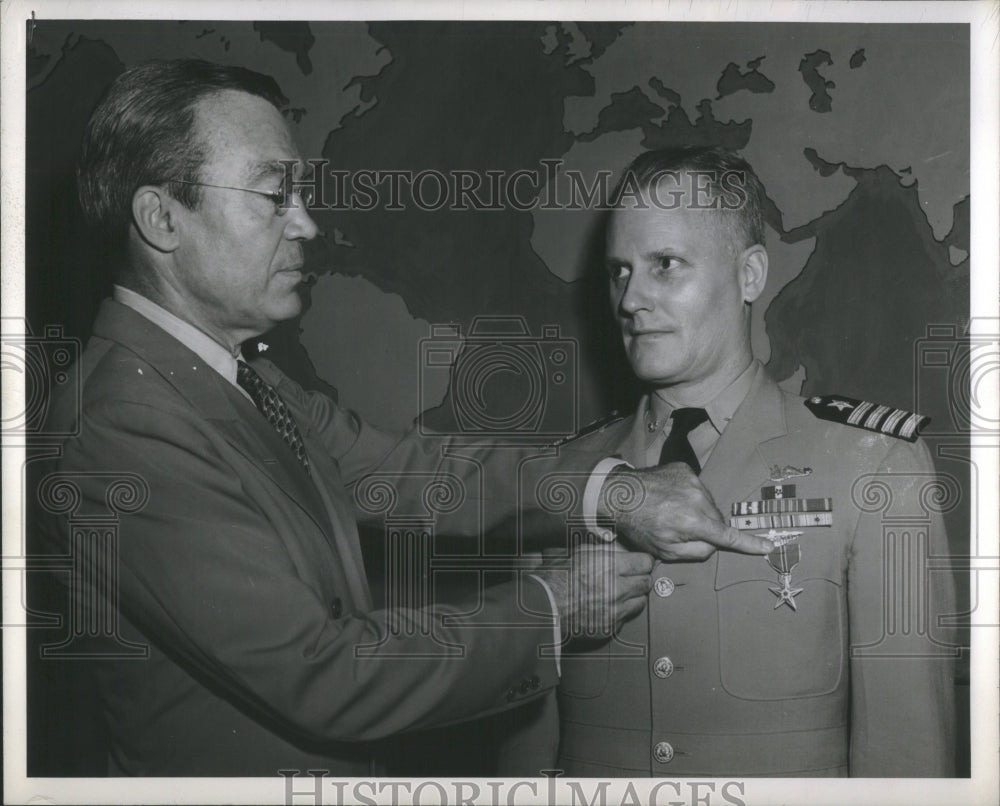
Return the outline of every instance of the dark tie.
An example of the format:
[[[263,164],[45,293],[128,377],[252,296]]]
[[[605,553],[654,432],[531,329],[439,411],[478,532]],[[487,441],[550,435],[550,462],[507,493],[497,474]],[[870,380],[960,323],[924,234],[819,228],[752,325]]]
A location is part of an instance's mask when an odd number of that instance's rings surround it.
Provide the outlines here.
[[[688,436],[691,431],[708,420],[707,412],[700,408],[683,408],[674,410],[671,416],[672,426],[660,454],[660,465],[670,462],[686,462],[696,474],[700,473],[701,466],[688,440]]]
[[[309,473],[309,464],[301,434],[287,407],[273,387],[269,384],[251,367],[243,361],[239,361],[237,369],[237,382],[250,396],[255,405],[283,440],[292,450],[306,472]]]

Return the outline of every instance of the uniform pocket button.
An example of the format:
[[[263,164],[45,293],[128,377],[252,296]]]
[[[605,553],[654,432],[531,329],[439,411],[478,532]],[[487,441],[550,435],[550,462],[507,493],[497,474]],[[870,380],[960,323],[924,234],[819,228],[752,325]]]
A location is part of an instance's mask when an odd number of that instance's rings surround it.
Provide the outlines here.
[[[341,617],[343,610],[342,601],[340,597],[335,597],[331,603],[330,608],[330,613],[332,618],[336,619]]]
[[[663,598],[668,597],[675,591],[675,583],[668,577],[658,577],[654,583],[654,588],[655,592],[658,596]]]
[[[664,656],[657,659],[654,664],[654,672],[657,677],[664,679],[670,677],[674,671],[674,665],[669,657]]]
[[[656,761],[660,763],[668,763],[674,758],[674,749],[670,743],[664,741],[656,744],[653,749],[653,754]]]

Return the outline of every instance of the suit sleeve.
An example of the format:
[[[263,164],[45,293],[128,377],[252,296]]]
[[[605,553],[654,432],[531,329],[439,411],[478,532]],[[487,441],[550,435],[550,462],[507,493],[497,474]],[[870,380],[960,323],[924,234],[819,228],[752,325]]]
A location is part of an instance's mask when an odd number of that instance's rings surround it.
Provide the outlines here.
[[[454,485],[466,505],[451,507],[436,513],[440,533],[475,537],[504,530],[511,539],[516,534],[532,542],[550,544],[565,539],[567,518],[583,518],[587,482],[606,453],[581,446],[588,443],[571,441],[557,447],[504,444],[502,440],[471,442],[444,435],[421,433],[416,427],[405,433],[386,431],[367,424],[352,411],[342,409],[322,393],[306,392],[285,377],[280,391],[300,404],[315,436],[338,462],[345,485],[358,503],[365,495],[364,483],[376,476],[392,486],[397,500],[405,507],[422,508],[428,478],[436,477]],[[360,522],[378,521],[382,514],[373,515],[362,506],[356,511]]]
[[[236,472],[203,421],[186,409],[116,401],[111,405],[93,407],[85,414],[80,436],[67,443],[61,467],[74,475],[81,492],[79,514],[103,511],[106,479],[99,473],[134,473],[146,481],[150,495],[144,507],[120,517],[118,553],[120,588],[117,594],[120,610],[154,642],[194,675],[244,708],[298,736],[315,741],[359,741],[376,739],[405,730],[442,724],[508,707],[541,694],[556,684],[554,661],[540,656],[539,646],[552,644],[552,621],[546,594],[538,583],[527,578],[483,592],[467,606],[438,606],[425,609],[345,613],[335,618],[320,593],[297,572],[290,545],[303,536],[283,534],[264,513],[252,474]],[[51,533],[64,543],[67,526],[61,522]],[[84,554],[83,563],[100,563],[102,558]]]
[[[945,500],[925,445],[895,442],[876,472],[861,476],[854,484],[853,504],[862,510],[849,557],[848,586],[850,629],[851,711],[850,776],[855,777],[943,777],[953,775],[955,722],[953,684],[956,645],[951,630],[941,626],[940,619],[956,612],[951,571],[932,567],[948,555],[948,544],[939,505]]]

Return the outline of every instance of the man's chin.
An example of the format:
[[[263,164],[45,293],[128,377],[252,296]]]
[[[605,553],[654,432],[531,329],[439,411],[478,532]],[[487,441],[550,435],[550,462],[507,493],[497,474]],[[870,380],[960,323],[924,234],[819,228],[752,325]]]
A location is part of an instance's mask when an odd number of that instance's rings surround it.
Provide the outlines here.
[[[632,370],[637,379],[644,383],[659,387],[672,384],[679,370],[676,366],[665,364],[661,361],[647,360],[641,355],[637,356],[632,355],[629,360]]]
[[[274,327],[283,322],[293,319],[301,314],[303,308],[303,304],[300,296],[296,291],[292,291],[287,296],[283,296],[280,300],[274,302],[269,308],[267,312],[267,317],[270,323],[270,327]]]

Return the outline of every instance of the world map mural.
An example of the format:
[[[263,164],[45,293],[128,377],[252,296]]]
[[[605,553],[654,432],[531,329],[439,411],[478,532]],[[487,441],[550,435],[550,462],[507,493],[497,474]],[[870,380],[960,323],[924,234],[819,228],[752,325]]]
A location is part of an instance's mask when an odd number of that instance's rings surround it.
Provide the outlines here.
[[[44,20],[35,27],[27,57],[26,309],[31,329],[58,324],[69,337],[85,339],[100,300],[111,292],[107,258],[79,219],[72,176],[83,125],[104,90],[124,68],[151,58],[194,57],[252,68],[273,77],[287,101],[284,111],[304,158],[325,173],[324,205],[312,213],[323,235],[308,245],[304,314],[243,349],[261,351],[307,387],[325,390],[375,424],[403,430],[415,420],[436,429],[465,429],[454,373],[432,355],[460,356],[463,345],[484,340],[561,345],[565,364],[551,366],[544,350],[540,379],[546,427],[565,435],[615,409],[627,411],[634,397],[599,275],[603,212],[585,197],[642,150],[677,144],[718,145],[741,152],[755,168],[765,188],[769,280],[753,310],[753,350],[783,387],[804,395],[836,393],[921,412],[937,424],[926,436],[940,472],[952,474],[966,492],[975,481],[953,378],[921,362],[927,349],[950,350],[969,326],[970,263],[969,32],[963,25],[649,22],[162,22]],[[533,388],[514,361],[485,374],[476,393],[484,412],[503,420]],[[970,514],[965,506],[948,513],[949,538],[956,553],[969,552]],[[384,177],[370,206],[362,191],[344,204],[344,186],[367,172]],[[393,199],[392,175],[424,178]],[[968,582],[959,580],[960,601],[969,601]]]

